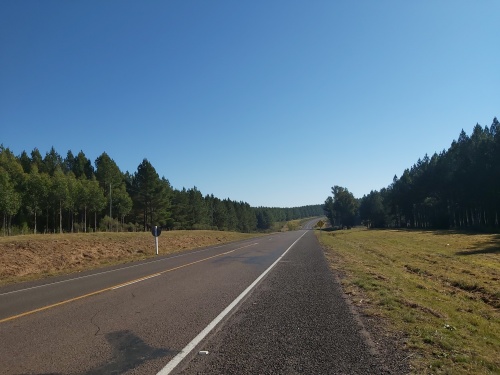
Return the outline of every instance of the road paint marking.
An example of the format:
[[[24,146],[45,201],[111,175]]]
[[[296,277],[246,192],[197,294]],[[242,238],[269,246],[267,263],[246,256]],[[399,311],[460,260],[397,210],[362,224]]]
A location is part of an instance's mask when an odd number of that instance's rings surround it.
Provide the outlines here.
[[[138,264],[122,267],[116,269],[95,273],[88,275],[81,276],[69,279],[45,284],[22,289],[12,291],[3,293],[0,293],[0,296],[2,296],[22,292],[40,288],[73,281],[80,280],[86,278],[97,276],[109,273],[116,272],[132,268],[134,268],[154,263],[182,257],[224,247],[224,246],[228,246],[231,244],[224,244],[220,245],[186,253],[171,256],[156,260],[153,260],[146,262]]]
[[[161,273],[157,273],[143,278],[128,282],[121,285],[116,286],[111,289],[114,290],[115,290],[126,286],[140,282],[151,278],[156,277],[161,275]]]
[[[228,306],[206,327],[190,342],[161,370],[156,375],[166,375],[170,374],[181,361],[194,350],[197,345],[201,342],[216,325],[222,321],[241,300],[245,298],[248,293],[255,287],[288,252],[307,232],[304,232],[298,239],[294,241],[286,251],[269,267]]]
[[[19,318],[39,312],[53,308],[59,306],[88,297],[102,293],[110,289],[111,288],[107,288],[107,289],[100,290],[87,294],[70,299],[53,304],[25,312],[20,314],[5,318],[0,320],[0,323],[2,323]]]
[[[226,255],[245,248],[257,245],[259,243],[253,243],[222,253],[218,254],[189,263],[169,269],[153,274],[149,275],[136,279],[127,281],[127,282],[116,285],[99,290],[93,292],[56,303],[22,313],[9,317],[0,320],[0,324],[5,322],[19,318],[56,307],[72,302],[85,298],[130,285],[167,273],[199,263],[208,260],[218,257]]]

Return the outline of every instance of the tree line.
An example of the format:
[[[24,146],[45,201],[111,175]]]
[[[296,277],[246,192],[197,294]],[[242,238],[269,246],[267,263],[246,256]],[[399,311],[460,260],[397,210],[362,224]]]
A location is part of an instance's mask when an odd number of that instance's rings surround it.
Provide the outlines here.
[[[70,150],[64,159],[53,147],[43,157],[36,147],[29,155],[25,150],[18,157],[7,148],[0,144],[0,211],[2,215],[2,230],[4,235],[23,233],[49,233],[101,231],[148,231],[152,225],[158,225],[166,229],[209,229],[248,232],[270,229],[276,222],[322,215],[322,205],[317,205],[289,208],[251,207],[248,203],[216,198],[212,195],[204,195],[195,187],[188,189],[174,189],[166,178],[160,177],[151,163],[145,158],[134,173],[122,172],[112,158],[104,152],[92,163],[81,150],[76,156]]]
[[[392,183],[386,188],[372,191],[358,200],[345,188],[337,186],[332,187],[332,196],[328,197],[323,206],[325,213],[334,226],[348,226],[362,223],[368,227],[401,227],[447,229],[451,228],[496,231],[499,227],[500,196],[500,124],[495,116],[490,127],[476,124],[470,136],[462,129],[457,140],[453,140],[448,150],[421,158],[412,166],[404,170],[401,177],[394,176]]]

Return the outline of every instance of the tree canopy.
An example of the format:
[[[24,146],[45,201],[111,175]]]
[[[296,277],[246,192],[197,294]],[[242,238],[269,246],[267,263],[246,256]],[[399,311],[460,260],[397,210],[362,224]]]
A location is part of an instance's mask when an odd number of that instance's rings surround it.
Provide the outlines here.
[[[358,224],[362,222],[369,227],[400,227],[419,228],[495,230],[499,230],[500,194],[500,124],[495,117],[490,127],[476,124],[470,136],[462,129],[457,140],[453,140],[449,149],[434,154],[430,157],[426,154],[412,166],[404,170],[400,177],[394,176],[392,183],[379,191],[373,191],[359,199]],[[337,212],[334,207],[335,199],[329,197],[324,206],[325,214],[335,220],[330,212]]]
[[[346,188],[342,187],[335,185],[337,186],[332,187],[332,197],[328,197],[325,203],[325,214],[334,228],[335,227],[350,227],[355,225],[357,220],[356,221],[358,207],[358,203],[353,194]]]
[[[17,157],[7,148],[0,144],[0,206],[3,234],[108,231],[124,230],[129,231],[149,230],[152,225],[159,225],[166,229],[209,229],[247,232],[270,229],[275,222],[322,215],[321,205],[290,208],[251,207],[247,202],[238,202],[203,194],[197,187],[174,189],[166,177],[160,177],[151,163],[144,158],[134,173],[122,172],[115,161],[105,152],[95,159],[94,167],[82,150],[75,156],[70,149],[64,158],[52,147],[43,158],[36,147],[29,155],[25,150]]]

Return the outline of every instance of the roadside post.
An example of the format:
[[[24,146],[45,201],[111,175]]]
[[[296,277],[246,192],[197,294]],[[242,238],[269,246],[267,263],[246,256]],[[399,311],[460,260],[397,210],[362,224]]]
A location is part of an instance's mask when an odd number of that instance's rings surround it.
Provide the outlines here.
[[[161,232],[161,227],[157,226],[153,226],[152,229],[152,234],[155,238],[155,243],[156,255],[158,255],[158,237],[160,236]]]

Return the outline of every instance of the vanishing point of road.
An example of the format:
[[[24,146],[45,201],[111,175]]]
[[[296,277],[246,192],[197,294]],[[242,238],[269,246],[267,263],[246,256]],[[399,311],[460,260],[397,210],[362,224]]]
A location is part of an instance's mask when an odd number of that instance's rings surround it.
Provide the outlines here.
[[[341,289],[329,268],[310,224],[303,230],[279,233],[252,239],[100,270],[42,281],[10,285],[0,288],[0,365],[2,374],[315,374],[380,374],[388,372],[383,360],[373,348],[342,296]]]

